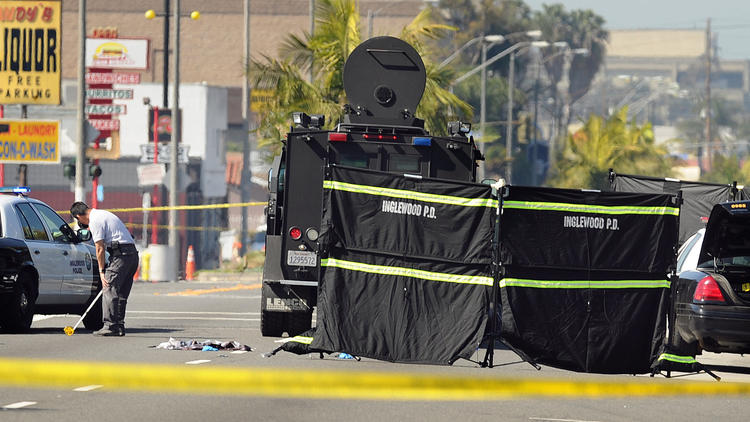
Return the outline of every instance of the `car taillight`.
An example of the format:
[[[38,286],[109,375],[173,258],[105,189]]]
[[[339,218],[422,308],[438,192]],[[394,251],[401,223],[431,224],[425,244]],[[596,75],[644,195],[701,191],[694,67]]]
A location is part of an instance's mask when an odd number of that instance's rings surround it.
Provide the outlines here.
[[[296,227],[292,227],[289,232],[290,236],[293,240],[299,240],[302,236],[302,230]]]
[[[715,279],[711,276],[707,276],[700,280],[697,286],[693,297],[694,301],[705,302],[725,302],[725,299]]]

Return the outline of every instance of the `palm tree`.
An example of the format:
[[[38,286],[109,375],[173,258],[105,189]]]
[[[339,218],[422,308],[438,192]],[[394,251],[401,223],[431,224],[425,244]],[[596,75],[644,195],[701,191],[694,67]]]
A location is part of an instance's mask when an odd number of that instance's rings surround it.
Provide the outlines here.
[[[671,162],[665,148],[655,145],[653,132],[650,122],[640,126],[634,120],[628,121],[626,106],[606,119],[596,115],[591,116],[581,129],[568,136],[567,143],[556,164],[549,182],[552,186],[568,188],[589,188],[602,189],[607,186],[607,176],[609,168],[616,168],[619,172],[662,177],[671,175]]]
[[[289,35],[280,49],[278,60],[263,55],[262,60],[253,60],[250,71],[253,85],[256,89],[272,91],[274,100],[261,109],[261,123],[257,133],[259,146],[269,148],[272,153],[277,153],[280,147],[279,140],[287,130],[291,113],[295,111],[304,111],[327,116],[329,128],[343,116],[342,107],[346,102],[343,86],[343,71],[346,60],[354,49],[361,43],[360,16],[357,0],[320,0],[315,3],[315,34],[304,33],[303,36]],[[436,135],[445,134],[450,109],[462,116],[471,116],[471,107],[444,88],[455,75],[450,69],[440,69],[430,60],[431,54],[428,41],[442,37],[454,28],[437,22],[433,17],[432,8],[425,8],[401,31],[400,38],[409,43],[420,53],[425,64],[427,80],[424,94],[416,114],[425,120],[426,128]]]

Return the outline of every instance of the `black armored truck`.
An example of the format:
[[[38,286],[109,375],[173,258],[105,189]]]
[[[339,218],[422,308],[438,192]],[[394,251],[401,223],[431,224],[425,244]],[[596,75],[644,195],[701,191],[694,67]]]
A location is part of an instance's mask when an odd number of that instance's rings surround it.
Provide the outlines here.
[[[348,103],[344,108],[343,118],[332,131],[324,129],[325,116],[301,113],[293,113],[294,126],[284,139],[281,155],[275,158],[268,177],[269,199],[267,209],[266,253],[262,283],[261,332],[265,336],[297,335],[311,328],[313,311],[317,301],[317,291],[320,263],[318,238],[320,231],[325,171],[332,164],[398,174],[410,177],[476,182],[477,162],[484,159],[470,134],[471,125],[457,121],[448,123],[449,136],[432,136],[424,129],[424,122],[414,114],[424,92],[426,77],[424,64],[416,50],[406,42],[392,37],[376,37],[363,42],[352,53],[345,64],[343,80]]]

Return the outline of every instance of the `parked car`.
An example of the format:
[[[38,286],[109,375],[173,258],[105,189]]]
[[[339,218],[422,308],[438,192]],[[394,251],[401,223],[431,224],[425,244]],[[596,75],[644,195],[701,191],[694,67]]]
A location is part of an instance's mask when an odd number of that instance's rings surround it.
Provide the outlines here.
[[[69,313],[82,315],[101,288],[94,244],[90,240],[90,233],[83,230],[75,231],[50,207],[41,201],[27,197],[28,188],[0,188],[0,212],[0,330],[7,332],[23,332],[30,328],[34,314],[50,314]],[[82,322],[87,329],[96,330],[103,326],[100,300]]]
[[[750,201],[719,203],[713,207],[706,228],[698,231],[685,242],[678,253],[677,267],[678,277],[674,291],[673,302],[675,317],[675,334],[670,336],[673,346],[683,351],[698,354],[702,350],[713,352],[750,353]]]

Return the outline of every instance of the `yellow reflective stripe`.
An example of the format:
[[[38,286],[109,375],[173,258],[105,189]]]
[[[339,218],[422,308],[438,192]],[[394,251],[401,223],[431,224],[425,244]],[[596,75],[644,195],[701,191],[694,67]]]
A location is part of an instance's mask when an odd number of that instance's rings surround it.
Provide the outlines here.
[[[290,341],[309,345],[313,341],[313,337],[301,336],[295,336],[288,341]]]
[[[568,280],[560,281],[511,278],[505,278],[500,280],[500,287],[520,287],[543,288],[561,288],[574,289],[595,288],[599,289],[606,288],[670,288],[670,280]]]
[[[637,214],[670,215],[679,216],[679,208],[673,207],[656,207],[634,206],[613,206],[591,205],[565,203],[545,202],[514,201],[503,201],[503,208],[516,209],[524,209],[546,211],[575,212],[603,214]]]
[[[425,280],[464,284],[474,284],[479,285],[492,286],[493,282],[493,277],[477,276],[472,276],[444,273],[433,272],[402,267],[382,266],[329,258],[321,260],[321,266],[326,267],[334,267],[354,271],[385,275],[410,277]]]
[[[659,360],[664,360],[671,361],[679,363],[687,363],[685,364],[697,363],[696,359],[690,356],[682,356],[664,353],[659,356]]]
[[[414,200],[425,202],[471,207],[498,207],[498,201],[490,198],[466,198],[454,196],[433,194],[406,190],[387,188],[376,186],[360,185],[336,181],[324,180],[323,187],[327,189],[372,195]]]

